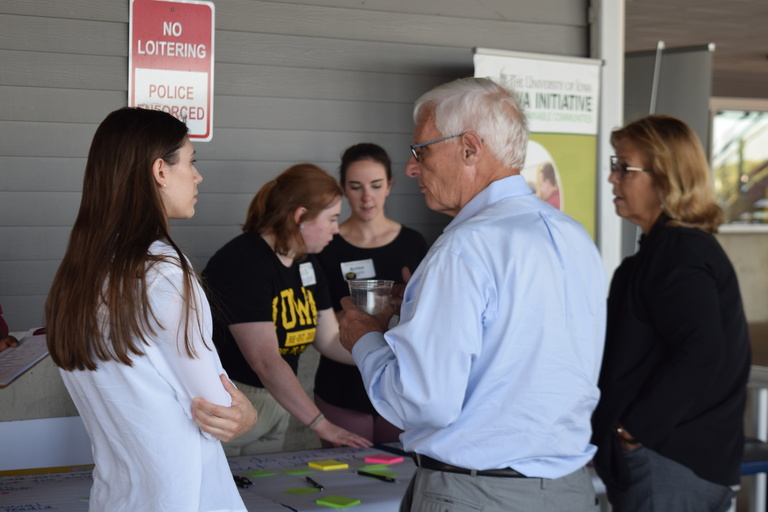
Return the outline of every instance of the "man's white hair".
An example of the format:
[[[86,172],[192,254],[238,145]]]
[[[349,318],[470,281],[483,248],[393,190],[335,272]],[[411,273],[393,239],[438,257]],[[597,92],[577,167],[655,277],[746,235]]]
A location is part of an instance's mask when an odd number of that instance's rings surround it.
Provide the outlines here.
[[[506,167],[512,169],[520,169],[524,163],[528,137],[527,121],[514,91],[487,78],[472,77],[456,80],[437,87],[421,96],[416,102],[414,110],[414,122],[418,124],[425,113],[432,113],[436,129],[444,136],[456,135],[469,131],[476,131],[490,152]]]

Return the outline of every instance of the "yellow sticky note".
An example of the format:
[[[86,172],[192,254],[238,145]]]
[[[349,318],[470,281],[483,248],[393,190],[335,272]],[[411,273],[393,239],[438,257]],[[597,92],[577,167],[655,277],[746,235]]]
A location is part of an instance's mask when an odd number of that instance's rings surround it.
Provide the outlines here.
[[[321,460],[319,461],[308,462],[308,466],[322,470],[332,470],[345,469],[350,466],[346,463],[335,460]]]

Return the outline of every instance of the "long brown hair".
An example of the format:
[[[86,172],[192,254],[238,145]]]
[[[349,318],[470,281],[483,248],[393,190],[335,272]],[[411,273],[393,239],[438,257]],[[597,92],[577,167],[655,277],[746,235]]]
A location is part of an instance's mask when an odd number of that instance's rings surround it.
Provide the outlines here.
[[[306,247],[300,232],[300,223],[314,219],[325,209],[331,206],[344,195],[337,181],[321,168],[311,163],[301,163],[287,169],[277,177],[266,184],[257,192],[249,207],[243,231],[262,233],[271,232],[275,240],[275,250],[278,254],[285,255],[294,250],[294,259],[301,260],[306,254]],[[297,223],[294,218],[295,211],[302,206],[306,210]]]
[[[96,130],[86,164],[80,207],[63,260],[54,279],[46,304],[46,320],[48,347],[54,363],[65,370],[96,370],[98,361],[113,360],[131,366],[133,356],[143,355],[142,344],[148,345],[147,336],[154,334],[150,320],[156,321],[148,301],[145,277],[150,266],[165,258],[149,255],[148,250],[153,242],[164,239],[174,248],[178,256],[173,262],[181,267],[185,277],[183,294],[188,304],[192,304],[192,281],[195,275],[178,247],[170,237],[167,217],[157,184],[151,171],[153,163],[159,158],[171,166],[179,161],[179,150],[187,139],[187,126],[169,114],[158,111],[135,108],[122,108],[109,114]],[[186,352],[191,358],[195,355],[185,329]]]
[[[723,214],[712,193],[710,173],[707,160],[698,137],[691,127],[682,120],[666,115],[651,115],[632,122],[620,129],[613,131],[611,135],[611,143],[615,147],[621,139],[627,139],[633,142],[646,159],[654,185],[659,194],[663,210],[672,220],[667,224],[696,228],[711,234],[716,232],[723,219]]]

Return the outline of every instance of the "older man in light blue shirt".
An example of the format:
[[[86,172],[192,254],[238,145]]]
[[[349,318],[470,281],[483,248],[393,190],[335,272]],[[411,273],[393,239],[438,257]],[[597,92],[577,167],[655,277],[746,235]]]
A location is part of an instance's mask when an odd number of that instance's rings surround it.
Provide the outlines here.
[[[584,466],[595,453],[590,442],[590,418],[599,398],[597,380],[602,353],[605,321],[605,272],[595,246],[582,226],[563,213],[535,197],[520,174],[528,135],[525,120],[511,92],[487,79],[464,79],[441,86],[418,99],[414,115],[417,124],[407,174],[417,179],[429,207],[454,217],[409,281],[403,297],[399,324],[384,334],[388,314],[370,318],[345,298],[341,332],[342,343],[351,350],[374,406],[383,417],[404,429],[401,439],[406,450],[414,453],[419,467],[400,510],[422,510],[436,504],[452,503],[462,509],[476,505],[485,510],[587,511],[596,508],[594,491]]]

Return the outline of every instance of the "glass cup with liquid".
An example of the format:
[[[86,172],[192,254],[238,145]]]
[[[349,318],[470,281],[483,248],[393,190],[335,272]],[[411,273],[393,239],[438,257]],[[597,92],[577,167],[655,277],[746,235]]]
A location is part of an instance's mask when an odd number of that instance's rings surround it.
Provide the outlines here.
[[[350,294],[356,306],[363,310],[370,315],[376,315],[389,303],[392,286],[395,281],[389,280],[360,279],[348,281]]]

